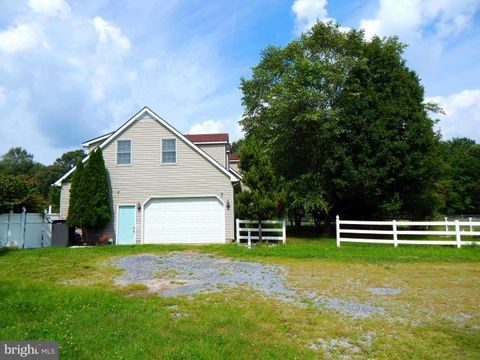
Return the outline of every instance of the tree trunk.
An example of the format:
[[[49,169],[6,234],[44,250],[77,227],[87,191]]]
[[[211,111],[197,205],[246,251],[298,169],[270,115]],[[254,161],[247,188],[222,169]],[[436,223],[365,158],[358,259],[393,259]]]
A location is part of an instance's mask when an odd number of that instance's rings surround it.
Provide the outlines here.
[[[90,244],[88,242],[88,233],[87,229],[82,227],[82,245],[86,245]]]
[[[259,221],[258,230],[258,234],[259,242],[263,242],[262,235],[262,225],[261,221]]]
[[[313,211],[312,213],[312,217],[314,221],[314,225],[316,230],[319,230],[319,226],[320,222],[319,213],[317,211]]]
[[[90,246],[95,245],[93,240],[94,238],[94,230],[83,228],[82,229],[82,242],[85,244]]]
[[[299,229],[301,228],[302,218],[301,214],[296,214],[295,217],[295,226],[298,230]]]
[[[324,229],[324,233],[331,235],[334,235],[335,233],[335,227],[334,223],[335,223],[334,219],[329,216],[326,216],[325,221]]]

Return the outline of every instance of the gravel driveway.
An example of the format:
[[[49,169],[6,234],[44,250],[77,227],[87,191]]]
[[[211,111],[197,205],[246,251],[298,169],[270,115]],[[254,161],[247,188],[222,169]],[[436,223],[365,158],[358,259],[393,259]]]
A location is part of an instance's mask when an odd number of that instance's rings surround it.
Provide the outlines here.
[[[255,262],[243,262],[215,256],[190,252],[174,252],[164,256],[149,254],[134,255],[122,257],[115,262],[116,266],[124,269],[124,276],[115,278],[116,284],[123,285],[138,283],[146,285],[150,291],[163,296],[191,295],[200,293],[217,292],[229,288],[246,287],[282,301],[302,306],[308,303],[314,306],[323,306],[354,317],[364,318],[376,314],[383,314],[384,310],[380,307],[362,303],[350,302],[341,299],[329,297],[313,292],[302,292],[286,284],[287,269],[280,265],[266,265]]]

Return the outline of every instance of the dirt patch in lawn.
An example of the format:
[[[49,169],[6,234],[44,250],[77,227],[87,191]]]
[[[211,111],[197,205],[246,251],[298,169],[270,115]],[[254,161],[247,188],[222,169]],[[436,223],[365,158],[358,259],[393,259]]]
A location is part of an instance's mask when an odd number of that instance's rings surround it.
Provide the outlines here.
[[[281,263],[288,268],[288,283],[293,284],[298,289],[312,291],[334,298],[339,297],[343,299],[380,306],[393,318],[401,320],[409,320],[417,324],[433,321],[450,320],[458,325],[471,327],[479,324],[480,304],[480,286],[479,288],[480,267],[478,263],[403,263],[375,264],[356,262],[312,261],[285,261]]]
[[[190,252],[176,252],[164,256],[149,254],[135,255],[123,257],[116,261],[115,265],[124,270],[124,275],[114,279],[118,285],[144,284],[149,290],[163,296],[169,296],[190,295],[222,291],[227,288],[248,288],[281,301],[295,304],[304,307],[310,305],[318,307],[322,306],[356,318],[363,318],[378,314],[384,314],[384,308],[370,304],[344,300],[340,298],[326,296],[317,292],[300,290],[286,283],[288,271],[285,266],[274,264],[263,264],[256,262],[237,261],[215,256]]]

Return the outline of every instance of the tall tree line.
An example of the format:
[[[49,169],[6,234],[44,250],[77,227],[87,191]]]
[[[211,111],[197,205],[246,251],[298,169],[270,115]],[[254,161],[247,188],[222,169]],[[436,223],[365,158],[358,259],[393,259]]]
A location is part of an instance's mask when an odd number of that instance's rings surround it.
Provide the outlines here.
[[[434,131],[435,113],[441,111],[435,104],[425,103],[424,90],[416,73],[406,65],[403,53],[405,46],[395,37],[366,39],[362,31],[353,29],[347,32],[340,30],[337,24],[317,23],[312,29],[284,47],[268,46],[261,54],[261,60],[252,70],[251,78],[241,80],[244,114],[241,121],[247,140],[254,139],[268,155],[275,174],[286,179],[287,205],[290,217],[298,220],[304,215],[313,216],[318,224],[322,220],[332,220],[336,214],[349,218],[365,219],[395,217],[422,218],[447,213],[480,212],[478,201],[478,145],[466,140],[458,139],[442,143],[440,134]]]
[[[58,158],[51,165],[44,165],[34,160],[34,156],[25,149],[18,147],[13,147],[0,157],[0,213],[11,211],[20,212],[24,206],[30,212],[40,212],[49,204],[53,205],[54,211],[58,211],[59,199],[59,188],[51,185],[74,166],[77,160],[85,157],[83,150],[76,150],[65,153]]]

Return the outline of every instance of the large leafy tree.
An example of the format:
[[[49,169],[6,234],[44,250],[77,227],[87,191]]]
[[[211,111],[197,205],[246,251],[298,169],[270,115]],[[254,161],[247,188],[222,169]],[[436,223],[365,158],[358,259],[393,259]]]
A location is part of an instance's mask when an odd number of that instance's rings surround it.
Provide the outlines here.
[[[287,187],[287,195],[288,213],[290,221],[294,223],[297,228],[301,227],[302,218],[307,215],[313,217],[316,228],[319,228],[321,224],[320,221],[323,215],[329,212],[329,207],[325,199],[320,177],[314,173],[310,173],[308,174],[303,174],[288,182]]]
[[[34,156],[24,149],[20,147],[13,147],[0,157],[0,175],[27,176],[30,178],[29,183],[35,183],[38,191],[45,201],[54,206],[54,211],[58,210],[60,189],[50,185],[59,178],[74,166],[78,158],[82,159],[86,154],[81,150],[77,150],[66,152],[52,164],[47,166],[34,161]]]
[[[342,157],[336,169],[346,169],[344,183],[336,185],[333,199],[337,211],[358,217],[363,214],[379,217],[390,217],[404,215],[416,217],[423,217],[434,213],[439,204],[434,191],[434,184],[439,176],[439,136],[433,130],[434,121],[429,118],[427,111],[433,109],[431,104],[424,104],[424,90],[416,73],[407,67],[402,57],[404,46],[395,38],[382,39],[375,37],[372,41],[364,43],[362,47],[362,57],[364,61],[357,62],[353,67],[340,97],[339,105],[341,109],[339,119],[339,128],[343,130],[337,139],[342,145]]]
[[[20,147],[13,147],[8,150],[5,154],[1,156],[0,161],[0,174],[7,175],[27,175],[31,176],[35,174],[42,165],[33,161],[33,155],[29,153],[24,149]]]
[[[4,190],[10,193],[13,197],[8,200],[5,197],[3,203],[10,202],[17,203],[11,207],[16,211],[21,211],[24,206],[30,212],[41,212],[46,204],[46,195],[48,188],[44,192],[43,180],[43,176],[48,168],[42,164],[34,161],[33,155],[26,150],[20,147],[13,147],[0,157],[0,175],[3,179],[2,185]]]
[[[430,189],[438,174],[434,160],[438,145],[438,138],[432,129],[434,123],[428,116],[422,87],[416,74],[407,67],[402,57],[404,46],[395,38],[381,39],[377,37],[368,42],[361,31],[353,30],[346,32],[340,31],[338,25],[318,23],[311,30],[284,47],[267,47],[262,53],[261,61],[253,69],[251,79],[241,79],[242,99],[245,111],[241,122],[248,137],[253,136],[269,154],[276,174],[284,176],[295,190],[288,208],[309,208],[318,219],[321,213],[332,219],[337,212],[342,215],[363,218],[405,215],[424,216],[432,212],[436,197]]]
[[[262,241],[262,221],[267,220],[281,218],[285,212],[285,192],[283,186],[283,181],[275,175],[269,159],[263,150],[259,147],[257,142],[252,139],[249,139],[242,144],[240,151],[240,159],[239,166],[243,172],[243,182],[246,187],[244,190],[236,194],[235,198],[237,217],[259,221],[259,240]]]
[[[442,147],[445,165],[443,168],[442,178],[437,184],[439,195],[442,196],[444,205],[441,210],[445,214],[478,214],[480,211],[480,145],[467,138],[456,138],[442,143]]]
[[[109,190],[107,173],[101,148],[91,152],[84,168],[81,160],[77,160],[77,167],[73,175],[70,193],[70,204],[67,222],[72,226],[82,228],[82,232],[84,239],[87,243],[93,244],[95,240],[95,231],[107,225],[111,217]]]
[[[53,165],[61,171],[61,176],[75,166],[78,160],[78,159],[82,159],[85,157],[85,153],[82,149],[79,149],[75,150],[66,152],[56,159]]]
[[[244,139],[242,138],[232,142],[231,145],[230,152],[233,154],[238,154],[240,152],[240,148],[244,142]]]
[[[35,179],[27,175],[0,175],[0,214],[13,210],[15,212],[21,212],[24,208],[29,212],[42,212],[45,203],[38,191]]]

